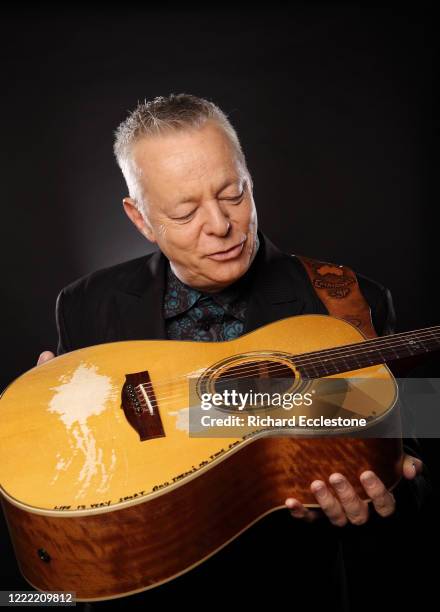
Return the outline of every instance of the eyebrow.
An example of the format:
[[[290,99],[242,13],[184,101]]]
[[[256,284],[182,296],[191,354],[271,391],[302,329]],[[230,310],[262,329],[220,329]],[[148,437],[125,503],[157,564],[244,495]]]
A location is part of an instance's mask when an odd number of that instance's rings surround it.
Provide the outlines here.
[[[238,177],[234,179],[229,178],[224,181],[221,185],[217,192],[218,194],[222,191],[227,187],[232,185],[235,183],[239,183],[241,179],[242,178]],[[186,203],[192,201],[192,197],[185,197],[181,199],[180,199],[176,202],[176,206],[180,204]]]

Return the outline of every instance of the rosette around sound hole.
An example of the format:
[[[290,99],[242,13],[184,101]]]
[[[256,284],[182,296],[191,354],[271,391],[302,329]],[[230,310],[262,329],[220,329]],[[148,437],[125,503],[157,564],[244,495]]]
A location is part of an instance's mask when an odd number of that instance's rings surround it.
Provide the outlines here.
[[[203,393],[218,394],[229,399],[229,402],[224,402],[216,405],[216,409],[224,412],[241,413],[245,411],[252,412],[263,410],[279,409],[279,404],[273,402],[275,395],[282,396],[287,393],[297,392],[303,385],[299,375],[290,357],[282,354],[271,354],[266,357],[259,354],[255,356],[249,354],[230,358],[214,365],[205,373],[199,381],[198,389],[199,395]],[[244,410],[241,405],[246,397],[246,404]]]

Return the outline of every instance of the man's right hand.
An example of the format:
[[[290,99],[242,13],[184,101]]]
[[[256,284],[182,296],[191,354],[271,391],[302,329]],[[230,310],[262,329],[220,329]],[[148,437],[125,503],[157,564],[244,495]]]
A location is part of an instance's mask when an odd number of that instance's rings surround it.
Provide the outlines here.
[[[49,351],[43,351],[40,355],[38,359],[37,366],[42,364],[54,358],[55,356],[55,354],[53,352]]]

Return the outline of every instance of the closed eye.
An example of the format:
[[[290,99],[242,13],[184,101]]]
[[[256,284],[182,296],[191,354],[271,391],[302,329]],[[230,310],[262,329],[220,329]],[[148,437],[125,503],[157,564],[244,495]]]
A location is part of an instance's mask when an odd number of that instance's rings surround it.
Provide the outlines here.
[[[193,215],[195,211],[193,211],[182,217],[173,217],[173,221],[188,221]]]
[[[235,203],[239,203],[243,197],[245,192],[245,188],[239,195],[226,198],[218,198],[222,201],[225,201]],[[180,217],[171,217],[171,219],[175,221],[182,222],[189,221],[193,216],[197,209],[197,208],[185,215]]]
[[[244,194],[244,190],[243,189],[242,193],[237,196],[235,196],[227,198],[219,198],[224,201],[229,201],[236,202],[242,199],[242,198]]]
[[[195,212],[195,210],[194,210],[189,213],[183,216],[179,217],[173,217],[172,219],[176,221],[184,221],[188,220],[192,217]]]

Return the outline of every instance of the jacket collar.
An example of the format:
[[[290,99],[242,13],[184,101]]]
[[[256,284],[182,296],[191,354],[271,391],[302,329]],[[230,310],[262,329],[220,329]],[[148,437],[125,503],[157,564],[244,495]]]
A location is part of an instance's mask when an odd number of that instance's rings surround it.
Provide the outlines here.
[[[165,276],[167,261],[166,257],[158,250],[144,258],[136,273],[131,279],[126,289],[117,291],[115,297],[120,319],[120,326],[123,339],[129,340],[142,339],[166,339],[165,323],[162,310],[163,298],[165,286]]]
[[[257,256],[257,262],[256,271],[248,305],[244,333],[250,332],[259,327],[283,318],[300,314],[303,309],[304,277],[297,265],[296,258],[284,253],[277,247],[263,234],[259,232],[261,248]]]

